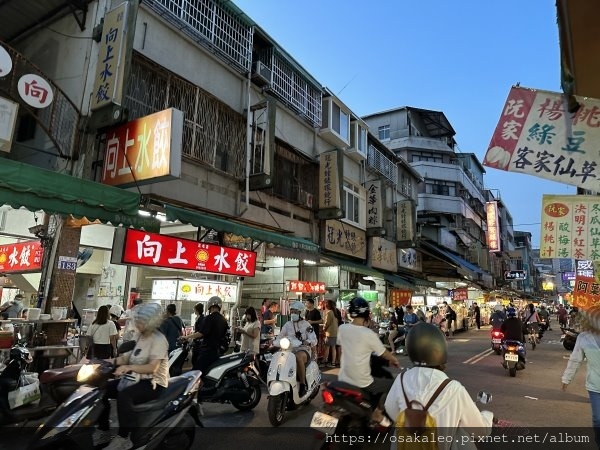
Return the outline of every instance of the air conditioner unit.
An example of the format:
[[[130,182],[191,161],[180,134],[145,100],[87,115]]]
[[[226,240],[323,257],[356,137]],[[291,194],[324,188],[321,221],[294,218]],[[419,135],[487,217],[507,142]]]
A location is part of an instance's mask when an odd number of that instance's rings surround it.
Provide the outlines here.
[[[272,73],[270,68],[260,61],[254,61],[252,68],[252,79],[257,85],[262,86],[267,86],[271,85],[272,81]]]

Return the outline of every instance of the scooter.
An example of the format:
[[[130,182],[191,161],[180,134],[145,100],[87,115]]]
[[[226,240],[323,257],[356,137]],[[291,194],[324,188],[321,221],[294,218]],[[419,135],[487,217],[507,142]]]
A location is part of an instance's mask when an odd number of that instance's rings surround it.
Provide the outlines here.
[[[323,389],[321,393],[323,400],[323,406],[321,410],[314,413],[310,423],[310,427],[327,435],[344,435],[349,436],[355,434],[363,437],[363,442],[370,442],[371,435],[379,432],[380,426],[373,423],[371,419],[373,411],[380,400],[365,390],[350,384],[338,381],[331,381],[323,384]],[[372,354],[371,359],[371,375],[378,378],[388,378],[392,380],[393,376],[387,369],[387,361]],[[322,448],[327,448],[327,440]]]
[[[514,340],[507,340],[502,343],[502,357],[503,359],[502,364],[504,368],[508,370],[510,376],[515,378],[517,370],[522,370],[525,368],[526,358],[525,360],[526,352],[525,347],[522,342]]]
[[[393,341],[394,345],[394,353],[399,354],[405,354],[405,337],[406,339],[405,327],[399,326],[397,330],[398,332]],[[388,339],[390,331],[388,327],[388,322],[382,322],[379,327],[379,337],[381,341],[387,349],[391,349]]]
[[[504,337],[504,334],[501,330],[497,329],[492,329],[491,332],[491,347],[494,352],[499,356],[502,352],[502,341]]]
[[[211,365],[203,379],[203,384],[198,395],[198,402],[229,403],[241,411],[249,411],[256,407],[259,403],[262,396],[258,370],[254,365],[255,355],[249,351],[243,353],[234,353],[221,357]]]
[[[296,357],[292,350],[302,344],[298,339],[284,337],[279,341],[280,351],[274,352],[267,374],[267,383],[269,396],[267,405],[269,421],[274,427],[282,424],[285,418],[286,410],[292,410],[303,404],[308,404],[319,392],[321,376],[317,362],[311,358],[305,370],[306,382],[306,392],[300,395],[300,384],[296,378],[297,372]]]
[[[192,371],[170,379],[168,387],[162,391],[157,399],[134,406],[133,411],[139,423],[139,427],[130,435],[135,448],[150,450],[158,448],[180,450],[189,449],[193,444],[196,426],[202,426],[198,414],[199,407],[195,400],[201,383],[201,371]],[[111,378],[115,368],[111,363],[103,360],[97,360],[83,365],[77,374],[77,380],[83,383],[36,431],[28,447],[29,450],[48,450],[57,448],[84,449],[94,448],[92,435],[98,418],[104,407],[103,399],[106,382]]]
[[[188,340],[184,338],[178,339],[176,348],[169,353],[168,365],[169,367],[169,375],[172,377],[180,375],[183,373],[183,366],[186,361],[190,351],[190,344]]]

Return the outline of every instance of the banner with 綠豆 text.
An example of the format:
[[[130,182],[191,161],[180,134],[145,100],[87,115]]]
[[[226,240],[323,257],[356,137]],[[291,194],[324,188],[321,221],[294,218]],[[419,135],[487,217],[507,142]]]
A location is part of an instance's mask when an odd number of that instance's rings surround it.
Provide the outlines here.
[[[580,107],[574,112],[568,112],[568,96],[564,94],[512,86],[482,165],[502,170],[531,175],[596,191],[600,190],[600,182],[597,164],[597,154],[600,143],[600,100],[584,97],[574,96]]]
[[[544,195],[542,200],[540,258],[570,258],[588,260],[600,260],[600,197],[596,196],[570,195]]]

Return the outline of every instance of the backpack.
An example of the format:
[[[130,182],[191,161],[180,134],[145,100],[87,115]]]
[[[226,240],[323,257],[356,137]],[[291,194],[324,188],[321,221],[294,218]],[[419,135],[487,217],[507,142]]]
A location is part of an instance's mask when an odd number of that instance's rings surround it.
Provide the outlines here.
[[[451,380],[447,378],[440,384],[425,406],[415,400],[408,400],[403,384],[403,376],[405,372],[402,372],[400,379],[405,400],[407,407],[399,413],[396,419],[396,426],[397,450],[437,450],[437,435],[436,431],[437,427],[435,419],[428,413],[428,409]]]

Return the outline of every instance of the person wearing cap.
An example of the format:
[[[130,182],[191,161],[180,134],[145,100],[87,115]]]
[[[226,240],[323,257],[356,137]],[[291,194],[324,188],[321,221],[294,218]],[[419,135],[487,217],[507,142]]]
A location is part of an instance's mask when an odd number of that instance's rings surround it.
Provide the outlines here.
[[[290,303],[290,320],[285,323],[273,344],[278,348],[280,340],[284,337],[298,339],[302,345],[292,348],[292,350],[296,357],[297,369],[297,380],[300,384],[299,389],[299,395],[302,396],[306,393],[306,375],[305,370],[311,356],[311,347],[316,346],[317,342],[317,338],[313,328],[308,321],[302,319],[301,314],[304,308],[303,302],[297,301]]]
[[[106,393],[103,399],[105,407],[100,416],[98,422],[100,431],[95,436],[94,445],[98,445],[109,436],[110,398],[116,398],[119,423],[119,433],[104,450],[123,450],[132,448],[133,444],[128,435],[138,427],[137,415],[131,411],[132,406],[154,400],[168,387],[169,374],[168,365],[168,342],[158,328],[162,320],[162,309],[159,303],[147,303],[141,305],[134,311],[133,321],[140,334],[133,350],[113,359],[116,368],[114,372],[116,379],[108,382],[106,386]],[[130,385],[125,385],[121,377],[130,373],[140,380]]]
[[[203,319],[200,330],[185,337],[190,341],[197,339],[202,339],[198,351],[198,356],[195,362],[197,369],[201,371],[203,376],[208,372],[208,368],[220,357],[220,346],[227,332],[228,325],[226,320],[221,313],[222,304],[222,300],[219,296],[214,296],[209,298],[207,305],[208,314]]]
[[[13,318],[17,318],[21,316],[21,312],[24,308],[23,302],[23,295],[17,294],[12,301],[7,302],[0,307],[0,313],[3,317],[8,319]]]

